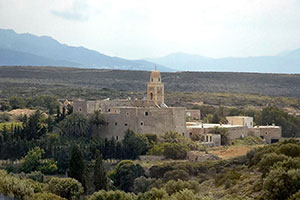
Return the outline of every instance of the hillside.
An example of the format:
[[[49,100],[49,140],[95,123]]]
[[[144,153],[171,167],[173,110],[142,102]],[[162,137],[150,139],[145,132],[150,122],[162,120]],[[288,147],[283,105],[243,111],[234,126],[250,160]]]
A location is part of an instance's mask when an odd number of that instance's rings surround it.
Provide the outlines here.
[[[0,65],[5,65],[50,66],[68,66],[84,68],[102,68],[132,70],[153,70],[156,64],[148,61],[140,60],[129,60],[117,57],[113,57],[102,54],[96,51],[81,47],[68,46],[68,45],[59,43],[59,42],[52,38],[47,36],[43,36],[39,37],[28,33],[23,34],[19,34],[11,30],[0,29],[0,46],[1,52],[0,61]],[[162,71],[173,71],[175,70],[158,65],[158,69]]]
[[[0,69],[0,89],[2,92],[2,98],[5,94],[5,90],[8,94],[14,88],[27,90],[29,88],[33,89],[54,88],[60,86],[75,88],[99,89],[106,88],[117,90],[130,91],[139,91],[144,92],[145,88],[150,76],[150,72],[144,71],[101,70],[95,69],[60,68],[54,67],[31,67],[9,66],[2,66]],[[222,93],[232,93],[255,94],[273,96],[293,97],[300,98],[300,75],[278,74],[241,73],[226,72],[178,72],[174,73],[162,73],[162,77],[165,87],[165,92],[199,92],[203,93],[207,92]]]
[[[218,59],[183,53],[178,53],[170,54],[166,56],[157,58],[150,58],[146,60],[178,70],[185,71],[183,70],[202,71],[220,71],[243,72],[249,72],[272,73],[300,73],[300,48],[295,50],[286,52],[279,55],[273,56],[244,57],[236,57],[216,58]]]

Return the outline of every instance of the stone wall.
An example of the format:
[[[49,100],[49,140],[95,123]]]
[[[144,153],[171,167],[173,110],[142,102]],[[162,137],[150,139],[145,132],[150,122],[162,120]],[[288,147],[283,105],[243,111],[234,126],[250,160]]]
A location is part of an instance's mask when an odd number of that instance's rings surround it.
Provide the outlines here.
[[[253,119],[252,117],[242,116],[227,116],[226,119],[227,120],[229,124],[233,125],[246,126],[249,128],[252,128],[253,126]]]
[[[113,137],[117,140],[123,139],[125,133],[128,129],[132,130],[137,133],[148,133],[160,135],[166,132],[171,131],[177,132],[181,134],[184,134],[186,130],[185,121],[185,108],[155,108],[151,107],[147,108],[131,107],[116,107],[111,109],[116,112],[103,113],[104,118],[108,125],[98,129],[94,128],[93,133],[102,137],[112,138]]]
[[[265,139],[268,144],[275,143],[273,142],[278,142],[281,138],[281,136],[282,132],[281,127],[277,126],[260,126],[256,127],[249,129],[249,135],[255,136],[258,137],[262,137],[260,138]]]

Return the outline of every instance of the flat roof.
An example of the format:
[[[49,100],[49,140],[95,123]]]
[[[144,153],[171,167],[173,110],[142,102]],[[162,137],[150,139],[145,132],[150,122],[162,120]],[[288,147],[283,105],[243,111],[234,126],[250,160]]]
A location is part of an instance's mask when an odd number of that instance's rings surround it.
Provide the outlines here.
[[[231,128],[240,127],[244,127],[246,126],[239,125],[223,124],[219,125],[221,124],[209,124],[205,123],[203,124],[199,123],[201,124],[197,123],[187,123],[187,128],[212,128],[216,127],[225,128]]]

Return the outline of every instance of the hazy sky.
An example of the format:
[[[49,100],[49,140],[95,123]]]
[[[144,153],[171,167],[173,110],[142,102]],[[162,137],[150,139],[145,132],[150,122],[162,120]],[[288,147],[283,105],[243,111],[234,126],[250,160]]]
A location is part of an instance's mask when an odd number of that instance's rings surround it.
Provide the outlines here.
[[[163,56],[175,52],[183,52],[212,57],[274,55],[282,51],[293,49],[300,47],[300,0],[163,0],[0,0],[0,28],[13,29],[20,34],[26,32],[38,35],[48,35],[65,44],[86,47],[113,56],[133,59],[138,58]]]

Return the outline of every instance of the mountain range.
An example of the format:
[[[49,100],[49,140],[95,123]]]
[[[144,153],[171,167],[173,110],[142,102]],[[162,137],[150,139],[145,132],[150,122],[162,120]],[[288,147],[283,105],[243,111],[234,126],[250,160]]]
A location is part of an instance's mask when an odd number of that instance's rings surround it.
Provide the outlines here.
[[[45,36],[37,36],[27,33],[19,34],[12,30],[0,29],[0,65],[35,66],[61,66],[68,67],[91,68],[113,69],[132,70],[152,70],[156,67],[161,71],[174,71],[172,69],[143,60],[130,60],[117,57],[113,57],[102,54],[96,51],[81,47],[75,47],[60,43],[51,37]]]
[[[86,68],[117,69],[126,70],[144,70],[149,71],[153,70],[156,65],[161,72],[186,71],[214,71],[249,72],[272,73],[300,73],[300,48],[292,51],[286,51],[280,54],[272,56],[241,57],[212,58],[183,53],[174,53],[163,57],[142,59],[138,60],[130,60],[117,57],[112,57],[84,47],[76,47],[63,44],[48,36],[37,36],[27,33],[19,34],[12,30],[0,29],[0,65],[5,66],[56,66]]]
[[[268,56],[246,57],[241,57],[213,58],[205,57],[197,55],[193,55],[184,53],[176,53],[170,54],[166,56],[157,58],[152,58],[144,59],[173,69],[177,71],[210,71],[249,72],[272,73],[300,73],[300,48],[295,50],[285,52],[275,56]]]

